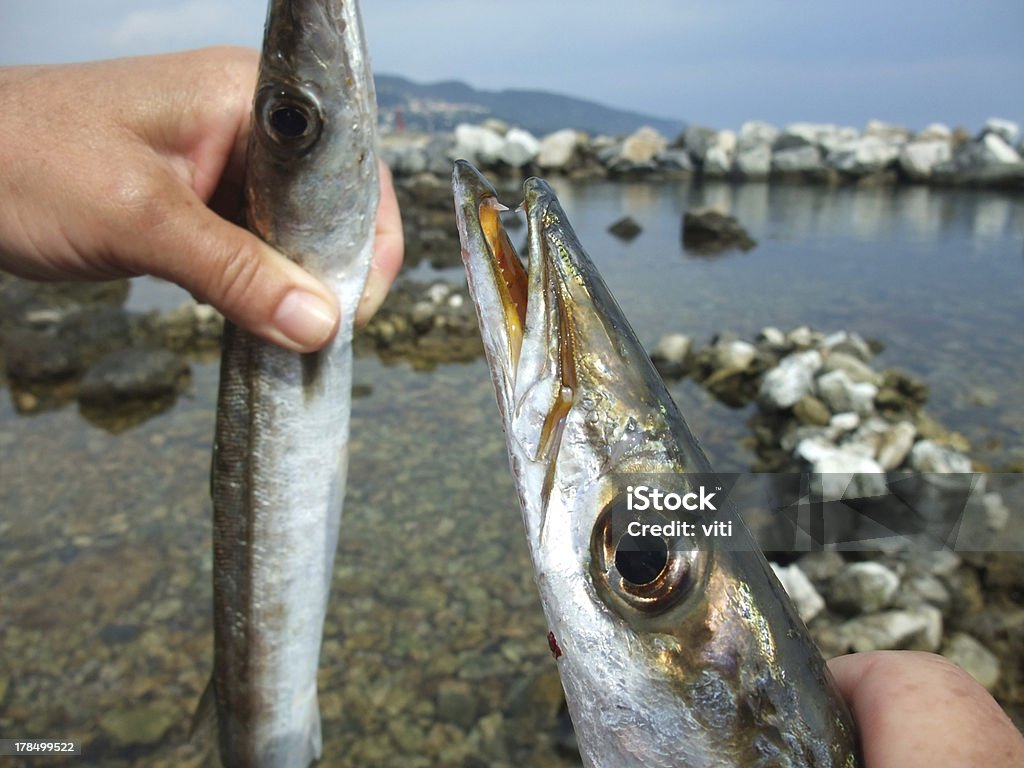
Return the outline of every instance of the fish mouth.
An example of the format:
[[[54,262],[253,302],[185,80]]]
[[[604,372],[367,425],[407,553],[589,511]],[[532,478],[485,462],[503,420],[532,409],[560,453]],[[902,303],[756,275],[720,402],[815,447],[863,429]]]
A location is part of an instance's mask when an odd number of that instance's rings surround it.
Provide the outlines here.
[[[532,458],[553,465],[565,420],[578,395],[576,334],[572,316],[574,299],[570,288],[571,264],[556,257],[551,241],[552,227],[565,218],[548,183],[534,177],[525,181],[523,209],[527,215],[529,231],[528,268],[524,264],[498,216],[509,208],[501,203],[493,187],[469,162],[458,160],[453,175],[463,257],[506,430],[512,426],[514,414],[530,396],[544,391],[542,418],[530,420],[535,428],[529,436],[515,429]]]

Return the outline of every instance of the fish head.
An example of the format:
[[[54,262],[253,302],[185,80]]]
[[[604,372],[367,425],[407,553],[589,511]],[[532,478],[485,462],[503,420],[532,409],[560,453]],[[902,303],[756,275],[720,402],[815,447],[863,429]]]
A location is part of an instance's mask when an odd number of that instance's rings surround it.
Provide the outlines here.
[[[246,224],[262,238],[320,276],[329,276],[332,270],[343,269],[332,258],[334,252],[352,248],[371,230],[376,207],[375,94],[356,3],[339,0],[270,0],[253,111],[246,182]]]
[[[849,719],[824,727],[831,710],[816,703],[801,711],[798,686],[787,686],[782,658],[796,663],[835,697],[823,664],[773,574],[734,514],[680,509],[646,517],[630,512],[634,482],[654,477],[683,494],[714,482],[714,475],[644,349],[575,234],[552,188],[539,178],[525,181],[523,206],[528,224],[528,265],[524,267],[499,220],[501,205],[493,188],[467,163],[458,161],[454,173],[457,218],[467,272],[496,393],[534,568],[566,696],[586,765],[849,765]],[[702,526],[724,518],[737,525],[727,547],[722,547]],[[846,736],[838,750],[817,734],[838,727]],[[657,534],[628,528],[633,520],[663,525]]]

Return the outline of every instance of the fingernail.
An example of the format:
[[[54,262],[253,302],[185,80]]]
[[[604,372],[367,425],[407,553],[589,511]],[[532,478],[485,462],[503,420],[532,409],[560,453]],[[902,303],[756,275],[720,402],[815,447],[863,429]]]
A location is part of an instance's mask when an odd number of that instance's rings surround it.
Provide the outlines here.
[[[310,351],[321,348],[335,333],[338,322],[337,312],[332,306],[316,295],[299,290],[293,290],[286,294],[278,306],[273,318],[276,328],[296,345],[304,351]]]

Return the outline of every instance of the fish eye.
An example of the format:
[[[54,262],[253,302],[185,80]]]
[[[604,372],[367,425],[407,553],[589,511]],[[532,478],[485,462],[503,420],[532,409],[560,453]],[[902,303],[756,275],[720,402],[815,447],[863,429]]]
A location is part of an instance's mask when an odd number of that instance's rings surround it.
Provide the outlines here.
[[[614,498],[602,511],[593,529],[591,544],[591,573],[605,602],[617,609],[624,605],[646,614],[660,613],[677,604],[693,591],[703,561],[702,554],[693,547],[695,543],[677,536],[652,534],[650,525],[659,526],[659,532],[673,521],[654,514],[638,520],[636,512],[627,511],[625,495]],[[639,525],[629,526],[635,520]]]
[[[274,151],[291,155],[301,155],[310,150],[319,138],[323,125],[322,116],[316,99],[304,90],[289,85],[267,85],[257,93],[255,108],[259,133]]]

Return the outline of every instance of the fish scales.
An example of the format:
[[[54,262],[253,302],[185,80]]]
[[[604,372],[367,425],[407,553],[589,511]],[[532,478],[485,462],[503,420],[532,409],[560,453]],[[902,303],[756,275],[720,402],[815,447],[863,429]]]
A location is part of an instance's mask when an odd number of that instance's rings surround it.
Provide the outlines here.
[[[338,334],[324,351],[302,355],[279,348],[229,323],[225,326],[211,480],[214,509],[214,669],[211,692],[215,702],[220,757],[225,766],[301,767],[320,757],[322,745],[316,678],[345,485],[352,373],[352,321],[370,266],[378,193],[375,97],[357,4],[335,0],[272,0],[269,6],[246,165],[246,223],[249,229],[319,278],[336,293],[342,311]]]

